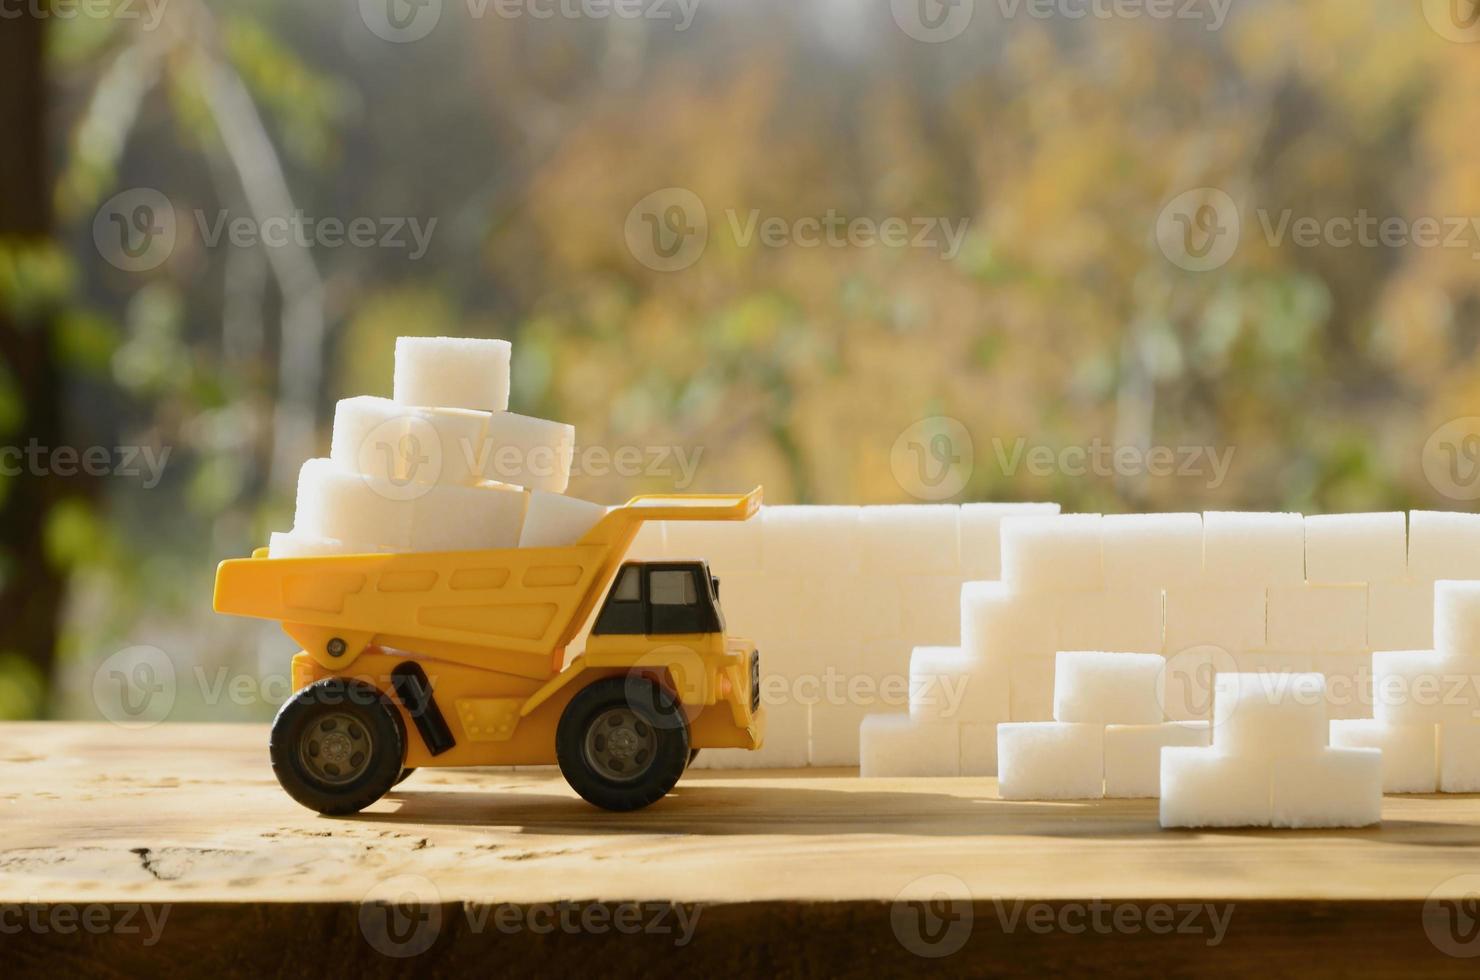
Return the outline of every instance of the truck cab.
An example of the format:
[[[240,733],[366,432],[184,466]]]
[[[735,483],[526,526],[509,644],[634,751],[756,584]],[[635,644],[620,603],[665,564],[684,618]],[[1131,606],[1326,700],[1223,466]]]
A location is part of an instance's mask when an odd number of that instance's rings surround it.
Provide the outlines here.
[[[703,561],[627,562],[622,566],[592,627],[592,637],[626,635],[722,634],[726,629],[718,597],[718,583]]]

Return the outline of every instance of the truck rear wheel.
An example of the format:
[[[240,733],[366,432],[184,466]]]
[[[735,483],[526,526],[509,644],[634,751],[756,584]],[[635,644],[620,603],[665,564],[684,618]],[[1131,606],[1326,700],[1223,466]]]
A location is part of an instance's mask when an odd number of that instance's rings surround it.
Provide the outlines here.
[[[637,677],[614,677],[595,682],[576,695],[562,714],[556,733],[556,757],[567,782],[588,802],[611,811],[629,811],[643,808],[663,797],[676,783],[688,764],[690,748],[687,724],[674,696],[651,680]]]
[[[367,683],[328,677],[304,688],[283,704],[272,725],[269,748],[273,770],[284,790],[301,805],[327,815],[353,814],[380,799],[400,779],[406,739],[399,719],[385,695]]]

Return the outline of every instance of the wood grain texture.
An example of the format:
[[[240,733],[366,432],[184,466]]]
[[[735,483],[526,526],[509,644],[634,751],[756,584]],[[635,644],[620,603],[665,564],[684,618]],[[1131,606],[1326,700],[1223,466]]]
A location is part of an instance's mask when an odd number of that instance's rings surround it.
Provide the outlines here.
[[[1480,797],[1389,797],[1382,828],[1360,831],[1161,832],[1154,802],[1014,803],[999,801],[991,779],[861,780],[847,770],[691,774],[660,804],[637,814],[607,814],[580,802],[555,772],[424,771],[356,818],[325,818],[299,808],[279,789],[267,765],[265,727],[163,725],[135,731],[102,724],[0,724],[0,903],[153,904],[170,910],[160,943],[144,947],[136,936],[31,929],[0,934],[0,944],[33,966],[104,954],[116,963],[228,957],[257,969],[287,970],[286,952],[305,940],[344,946],[345,963],[367,973],[392,972],[402,961],[377,953],[356,920],[389,890],[438,908],[436,940],[423,955],[449,969],[477,964],[477,951],[534,967],[599,955],[617,973],[641,973],[650,951],[685,968],[782,969],[790,961],[827,975],[938,966],[987,975],[1081,968],[1132,974],[1175,963],[1207,973],[1266,969],[1367,974],[1471,972],[1477,962],[1443,952],[1480,953],[1468,925],[1477,905],[1442,901],[1480,894]],[[607,912],[635,902],[645,921],[661,906],[703,911],[689,941],[678,946],[675,932],[637,935],[588,929],[537,931],[527,917],[562,902],[597,903]],[[908,938],[916,914],[943,929],[965,916],[970,936],[948,962],[918,956]],[[1206,913],[1191,931],[1155,932],[1147,915],[1166,906],[1179,919],[1204,902],[1229,919],[1217,944]],[[514,910],[513,932],[490,926],[488,909]]]

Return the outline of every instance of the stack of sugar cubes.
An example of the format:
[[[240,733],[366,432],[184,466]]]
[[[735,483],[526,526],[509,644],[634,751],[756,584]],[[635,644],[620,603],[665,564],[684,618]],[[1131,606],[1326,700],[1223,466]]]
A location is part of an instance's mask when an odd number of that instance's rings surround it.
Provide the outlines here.
[[[1010,800],[1145,798],[1159,796],[1161,751],[1168,746],[1209,746],[1209,721],[1165,721],[1164,716],[1164,658],[1154,653],[1060,652],[1056,658],[1053,722],[1008,722],[997,726],[1000,797]]]
[[[1381,752],[1376,749],[1329,746],[1324,676],[1313,673],[1285,674],[1223,673],[1215,679],[1212,743],[1210,747],[1168,747],[1162,750],[1160,820],[1162,827],[1272,826],[1289,828],[1362,827],[1380,822],[1382,793]]]
[[[605,507],[565,495],[574,451],[573,426],[508,412],[511,345],[503,340],[405,336],[396,340],[393,399],[365,396],[344,399],[336,405],[330,457],[306,461],[300,473],[293,529],[270,536],[269,557],[285,558],[380,552],[423,552],[565,545],[574,542],[605,513]]]
[[[1434,650],[1373,652],[1374,719],[1332,721],[1331,738],[1333,745],[1376,748],[1382,751],[1384,791],[1391,793],[1480,793],[1480,642],[1480,581],[1439,581],[1434,592]]]

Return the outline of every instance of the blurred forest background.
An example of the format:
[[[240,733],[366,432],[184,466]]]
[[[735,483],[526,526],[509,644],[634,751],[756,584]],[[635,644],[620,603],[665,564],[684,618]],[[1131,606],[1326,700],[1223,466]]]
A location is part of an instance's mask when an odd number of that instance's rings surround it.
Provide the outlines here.
[[[608,2],[604,0],[38,0],[0,26],[0,445],[43,450],[0,478],[0,717],[94,717],[93,671],[116,650],[148,644],[201,677],[282,675],[290,648],[271,625],[229,622],[209,612],[214,566],[289,526],[298,464],[325,451],[336,398],[389,391],[393,337],[408,333],[499,336],[515,343],[513,409],[574,423],[583,447],[676,447],[703,454],[689,490],[765,486],[769,502],[890,502],[917,499],[892,453],[918,420],[972,455],[953,500],[1057,499],[1068,510],[1300,509],[1307,512],[1471,506],[1422,465],[1441,430],[1452,462],[1480,461],[1480,434],[1444,424],[1480,413],[1480,237],[1471,226],[1460,245],[1300,243],[1277,233],[1281,216],[1469,220],[1480,215],[1480,50],[1469,1],[1231,0],[1122,5],[1120,14],[1076,17],[1092,0],[652,0]],[[1019,439],[1032,446],[1232,449],[1227,474],[1030,471],[1010,459]],[[432,223],[426,247],[336,245],[327,236],[271,245],[210,234],[221,216],[253,222],[300,211],[316,220]],[[1168,255],[1165,205],[1207,187],[1228,194],[1243,218],[1228,260],[1198,271]],[[958,247],[859,241],[809,245],[803,220],[833,213],[854,220],[944,221],[965,230]],[[570,490],[603,503],[675,485],[673,469],[623,475],[591,469]],[[672,195],[701,201],[709,232],[701,253],[665,272],[661,239],[693,224]],[[274,706],[252,697],[207,703],[197,688],[172,718],[265,718]],[[157,230],[159,194],[175,216],[164,252],[119,252],[108,236]],[[107,473],[69,475],[60,448],[107,448]],[[778,219],[791,238],[745,234],[751,217]],[[138,455],[141,449],[167,454],[156,483]],[[659,258],[631,242],[648,226]],[[1188,228],[1220,213],[1199,204]],[[632,209],[660,191],[654,215]]]

